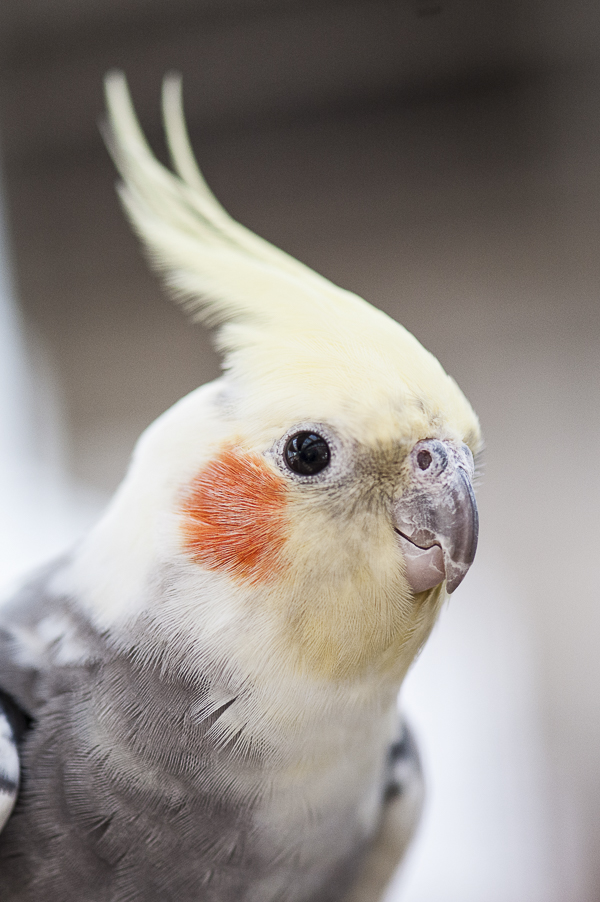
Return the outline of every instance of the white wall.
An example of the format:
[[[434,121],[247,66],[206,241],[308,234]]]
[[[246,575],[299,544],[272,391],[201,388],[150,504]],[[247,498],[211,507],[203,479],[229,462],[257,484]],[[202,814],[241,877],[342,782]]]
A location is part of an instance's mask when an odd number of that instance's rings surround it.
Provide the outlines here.
[[[66,474],[63,451],[64,427],[56,382],[41,340],[27,339],[22,318],[16,302],[8,232],[4,210],[0,171],[0,523],[0,588],[10,584],[35,566],[69,546],[96,514],[101,502],[100,494],[76,485]]]

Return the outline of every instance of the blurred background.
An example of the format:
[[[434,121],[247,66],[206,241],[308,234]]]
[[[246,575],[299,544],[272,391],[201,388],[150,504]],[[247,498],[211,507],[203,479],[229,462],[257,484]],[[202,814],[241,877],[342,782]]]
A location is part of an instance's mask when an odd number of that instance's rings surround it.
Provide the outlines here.
[[[429,798],[420,833],[388,899],[409,902],[587,902],[600,899],[600,604],[598,578],[600,555],[600,376],[600,4],[546,0],[127,0],[3,0],[0,11],[0,142],[3,174],[0,285],[0,559],[3,583],[64,547],[94,521],[124,473],[133,443],[143,428],[180,396],[218,374],[218,363],[203,329],[189,325],[150,275],[116,201],[113,170],[99,135],[103,74],[112,67],[125,68],[143,124],[160,157],[159,88],[165,71],[180,69],[191,136],[203,170],[219,198],[237,219],[345,287],[356,291],[406,325],[455,377],[480,415],[487,442],[486,471],[479,492],[482,543],[472,573],[450,602],[405,687],[405,703],[422,744]]]

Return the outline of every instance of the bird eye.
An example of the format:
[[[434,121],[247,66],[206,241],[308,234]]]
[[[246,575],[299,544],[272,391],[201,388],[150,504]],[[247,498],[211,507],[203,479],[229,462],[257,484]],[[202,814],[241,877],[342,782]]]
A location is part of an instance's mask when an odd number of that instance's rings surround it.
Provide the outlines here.
[[[323,437],[313,432],[303,431],[290,437],[286,444],[284,454],[286,464],[291,471],[304,476],[311,476],[317,474],[328,466],[331,458],[329,446]]]

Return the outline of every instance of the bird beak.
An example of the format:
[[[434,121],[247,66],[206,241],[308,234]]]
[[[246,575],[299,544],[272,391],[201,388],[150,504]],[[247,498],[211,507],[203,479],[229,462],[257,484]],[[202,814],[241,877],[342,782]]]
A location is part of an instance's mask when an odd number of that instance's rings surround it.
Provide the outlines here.
[[[452,593],[463,580],[475,556],[478,536],[478,512],[472,485],[473,459],[469,448],[465,444],[459,447],[450,442],[428,439],[416,443],[409,457],[410,485],[393,507],[393,523],[406,564],[406,577],[413,591],[417,593],[434,587],[446,579],[447,593]]]

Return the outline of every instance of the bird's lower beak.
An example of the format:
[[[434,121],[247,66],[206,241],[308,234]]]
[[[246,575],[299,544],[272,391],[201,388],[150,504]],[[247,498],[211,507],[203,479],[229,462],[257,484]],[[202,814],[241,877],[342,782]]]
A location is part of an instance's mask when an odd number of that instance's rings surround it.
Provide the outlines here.
[[[417,443],[411,453],[409,461],[411,479],[409,486],[393,509],[393,521],[406,566],[406,577],[413,591],[417,593],[432,588],[446,579],[448,593],[452,593],[462,581],[474,559],[478,535],[478,512],[472,485],[473,463],[471,452],[465,445],[459,447],[449,442],[429,439]]]

